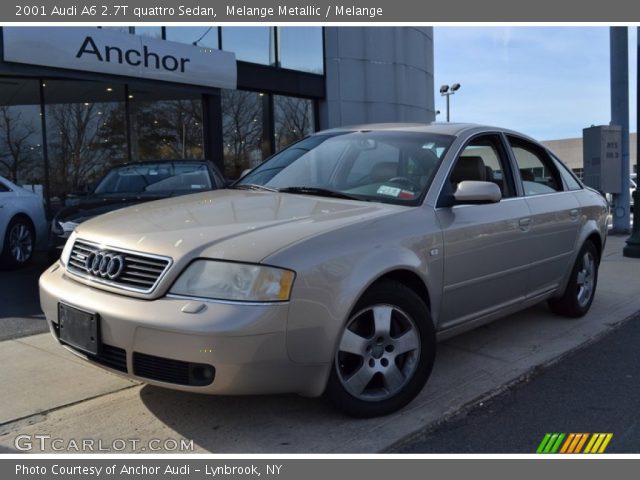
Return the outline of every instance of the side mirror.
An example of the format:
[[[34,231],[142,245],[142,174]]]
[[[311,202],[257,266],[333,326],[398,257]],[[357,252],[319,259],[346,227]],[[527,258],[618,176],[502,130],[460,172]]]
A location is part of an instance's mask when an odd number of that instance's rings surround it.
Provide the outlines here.
[[[454,199],[457,204],[473,204],[496,203],[500,201],[502,197],[501,192],[498,186],[492,182],[476,181],[463,181],[458,184],[458,188],[454,194]]]

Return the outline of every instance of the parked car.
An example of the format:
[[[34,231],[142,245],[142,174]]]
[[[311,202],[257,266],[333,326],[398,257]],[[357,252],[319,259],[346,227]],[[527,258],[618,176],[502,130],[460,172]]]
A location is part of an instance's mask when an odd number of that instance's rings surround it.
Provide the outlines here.
[[[29,263],[37,246],[43,244],[42,240],[46,238],[47,225],[42,197],[19,186],[0,176],[0,242],[0,264],[4,267],[20,267]]]
[[[68,237],[77,225],[93,217],[125,207],[163,198],[211,190],[225,187],[225,180],[216,166],[207,161],[159,161],[124,164],[110,169],[88,195],[77,198],[75,202],[59,211],[51,223],[49,247],[49,256],[51,261],[57,260]]]
[[[84,359],[118,373],[164,387],[213,394],[267,394],[293,392],[308,396],[326,395],[341,411],[363,417],[387,414],[404,406],[422,390],[433,366],[437,341],[546,300],[555,313],[578,318],[590,309],[597,283],[598,267],[606,238],[607,203],[600,194],[583,186],[570,170],[540,143],[511,130],[463,124],[424,125],[371,125],[320,132],[293,144],[255,168],[228,189],[159,201],[125,209],[79,225],[70,237],[60,260],[40,278],[41,305],[57,341]]]

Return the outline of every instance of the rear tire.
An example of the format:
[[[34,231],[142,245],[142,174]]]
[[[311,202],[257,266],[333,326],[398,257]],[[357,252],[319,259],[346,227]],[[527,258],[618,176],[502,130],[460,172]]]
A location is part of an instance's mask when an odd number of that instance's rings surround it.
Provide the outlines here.
[[[8,225],[6,230],[0,262],[2,265],[15,268],[27,265],[32,259],[35,247],[35,234],[34,229],[31,223],[27,218],[21,217],[16,217],[11,220]]]
[[[389,414],[405,406],[419,394],[431,373],[435,356],[436,338],[432,320],[426,304],[413,290],[395,281],[381,281],[370,288],[358,302],[341,332],[325,394],[326,398],[338,409],[350,416],[364,418]]]
[[[599,258],[597,250],[595,246],[591,241],[587,241],[580,250],[572,270],[570,278],[563,296],[551,299],[548,302],[550,309],[557,314],[573,318],[578,318],[584,316],[590,309],[596,290],[598,274]]]

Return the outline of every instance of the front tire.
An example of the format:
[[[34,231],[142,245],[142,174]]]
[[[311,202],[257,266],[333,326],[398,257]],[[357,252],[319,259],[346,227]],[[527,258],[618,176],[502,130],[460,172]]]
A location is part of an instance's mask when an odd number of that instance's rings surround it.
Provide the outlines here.
[[[31,260],[33,255],[35,244],[35,233],[32,225],[26,218],[20,217],[16,217],[8,224],[5,235],[3,246],[2,255],[0,258],[2,264],[11,267],[19,267],[27,265]]]
[[[359,300],[341,333],[325,395],[336,408],[351,416],[365,418],[389,414],[403,407],[416,397],[423,388],[431,372],[435,356],[436,338],[432,320],[428,309],[423,300],[411,289],[395,281],[382,281],[372,286]]]
[[[591,241],[586,241],[578,255],[572,270],[571,275],[565,291],[562,297],[550,299],[548,302],[550,308],[554,313],[572,318],[578,318],[584,316],[589,310],[593,301],[597,284],[599,258],[597,250],[595,246]]]

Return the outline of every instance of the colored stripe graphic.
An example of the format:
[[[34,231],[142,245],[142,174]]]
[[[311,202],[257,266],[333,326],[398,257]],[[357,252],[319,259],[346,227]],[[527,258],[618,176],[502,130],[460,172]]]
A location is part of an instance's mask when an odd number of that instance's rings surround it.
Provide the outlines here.
[[[603,453],[608,445],[613,435],[610,433],[595,433],[586,448],[585,453],[597,454],[598,453]]]
[[[550,433],[546,433],[538,447],[536,451],[536,453],[540,454],[544,452],[544,449],[549,440],[551,436],[551,434]]]
[[[565,437],[566,433],[547,433],[538,447],[535,453],[543,454],[556,453]]]
[[[542,454],[553,454],[557,453],[564,454],[578,454],[582,453],[589,454],[599,454],[605,451],[613,436],[613,433],[569,433],[568,435],[564,433],[546,433],[538,447],[535,453]]]
[[[593,452],[592,452],[592,448],[595,443],[597,439],[599,434],[593,434],[590,439],[585,449],[585,452],[583,453],[595,453]]]
[[[557,438],[556,442],[555,443],[548,453],[549,453],[553,454],[557,452],[561,445],[563,440],[565,437],[565,433],[560,433]]]
[[[611,433],[607,433],[605,438],[598,452],[596,452],[600,454],[604,452],[612,438],[613,434]]]
[[[567,453],[567,451],[569,447],[573,441],[576,435],[575,433],[570,433],[567,439],[560,452],[562,454]]]
[[[581,433],[581,438],[573,453],[581,453],[583,447],[589,435],[588,433],[583,433],[582,435]]]

